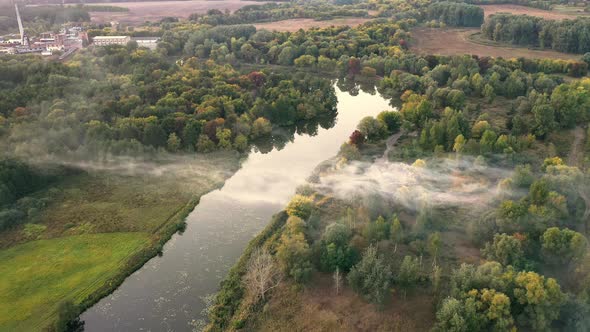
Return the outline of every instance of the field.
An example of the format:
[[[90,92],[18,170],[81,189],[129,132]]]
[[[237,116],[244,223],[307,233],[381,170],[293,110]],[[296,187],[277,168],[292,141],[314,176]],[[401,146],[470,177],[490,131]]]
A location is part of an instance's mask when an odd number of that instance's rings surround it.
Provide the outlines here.
[[[131,164],[111,168],[86,165],[87,172],[68,177],[48,190],[37,193],[38,197],[50,197],[50,203],[33,222],[0,234],[0,299],[0,331],[39,331],[52,322],[57,304],[63,299],[71,299],[83,308],[90,305],[110,292],[122,282],[124,278],[156,254],[162,244],[177,230],[182,227],[184,219],[197,203],[200,196],[221,185],[238,167],[237,155],[229,153],[217,153],[204,156],[181,158],[161,164]]]
[[[382,310],[375,305],[368,303],[346,286],[337,296],[335,292],[331,275],[317,273],[307,287],[302,291],[297,291],[297,287],[286,282],[277,289],[263,311],[256,314],[245,330],[260,331],[394,331],[398,332],[415,331],[428,331],[434,321],[434,316],[431,309],[434,305],[429,295],[423,294],[418,290],[403,300],[399,294],[393,294],[391,303]]]
[[[204,13],[210,9],[217,9],[223,11],[228,10],[232,12],[247,5],[258,4],[262,4],[256,1],[226,0],[193,0],[189,1],[164,1],[160,2],[156,1],[140,2],[112,2],[107,4],[112,6],[128,8],[129,12],[91,12],[91,18],[92,22],[107,22],[116,21],[129,24],[135,24],[142,23],[146,21],[157,21],[165,17],[172,17],[187,18],[190,14],[197,13]],[[85,5],[105,5],[105,3],[88,3]]]
[[[115,270],[120,269],[127,257],[148,244],[149,236],[145,233],[115,233],[111,234],[92,234],[29,242],[0,252],[0,315],[0,331],[30,331],[39,330],[47,324],[47,320],[55,311],[59,302],[65,299],[78,303],[88,294],[93,292]]]
[[[557,10],[549,11],[530,7],[508,4],[506,5],[480,5],[484,10],[485,16],[487,17],[494,14],[502,12],[503,13],[511,13],[517,15],[526,15],[540,17],[546,19],[558,20],[567,19],[573,19],[579,13],[564,11],[566,10]]]
[[[366,18],[351,17],[349,18],[343,18],[321,21],[317,21],[313,19],[292,19],[280,21],[254,24],[257,29],[262,29],[293,32],[302,29],[307,29],[315,27],[323,28],[333,26],[348,26],[355,27],[371,20],[372,19]]]
[[[569,60],[575,60],[580,59],[578,55],[562,53],[550,50],[535,50],[522,47],[518,47],[499,45],[495,45],[489,42],[485,43],[475,42],[471,36],[479,31],[479,29],[458,29],[454,28],[440,29],[421,28],[412,31],[412,38],[411,49],[420,54],[452,55],[463,54],[510,58],[524,57],[533,58],[547,58]]]

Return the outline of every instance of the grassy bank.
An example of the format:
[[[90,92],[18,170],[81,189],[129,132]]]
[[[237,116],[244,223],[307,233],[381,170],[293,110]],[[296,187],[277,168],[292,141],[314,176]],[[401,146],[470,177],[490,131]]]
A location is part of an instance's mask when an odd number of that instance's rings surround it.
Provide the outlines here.
[[[129,174],[128,170],[91,171],[68,177],[46,190],[34,194],[38,197],[49,197],[49,204],[26,224],[0,234],[0,298],[4,299],[0,305],[0,330],[40,331],[55,322],[57,305],[63,300],[72,301],[81,312],[117,288],[126,277],[138,269],[148,260],[158,254],[173,234],[185,227],[184,220],[197,204],[202,195],[223,185],[225,179],[234,173],[240,163],[236,154],[209,154],[206,158],[177,161],[173,164],[159,165],[157,169]]]

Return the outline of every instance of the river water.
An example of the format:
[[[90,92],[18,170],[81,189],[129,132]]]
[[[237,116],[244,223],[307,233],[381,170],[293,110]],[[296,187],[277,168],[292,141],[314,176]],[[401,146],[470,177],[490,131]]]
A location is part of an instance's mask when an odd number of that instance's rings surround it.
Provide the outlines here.
[[[222,188],[202,196],[200,202],[187,219],[187,227],[183,235],[176,235],[164,246],[163,255],[150,260],[140,269],[127,278],[115,292],[106,297],[82,314],[81,319],[85,321],[85,331],[191,331],[195,320],[204,318],[199,315],[205,306],[202,297],[215,292],[219,283],[239,257],[250,240],[267,225],[272,215],[281,210],[319,163],[334,156],[362,118],[392,108],[381,96],[360,92],[355,96],[336,88],[338,113],[335,125],[329,129],[318,128],[317,135],[312,136],[295,134],[295,138],[280,150],[275,149],[267,153],[252,152],[233,176],[227,180]]]

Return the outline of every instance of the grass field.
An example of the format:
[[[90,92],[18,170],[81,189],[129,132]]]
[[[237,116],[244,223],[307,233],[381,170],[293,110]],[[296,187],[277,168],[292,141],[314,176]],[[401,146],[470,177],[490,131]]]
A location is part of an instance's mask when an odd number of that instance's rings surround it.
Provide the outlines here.
[[[308,29],[314,27],[323,28],[333,26],[348,26],[355,27],[371,20],[370,18],[347,17],[349,18],[339,18],[330,20],[318,21],[311,19],[292,19],[273,22],[260,23],[254,24],[257,29],[262,29],[293,32],[302,29]]]
[[[411,49],[415,52],[422,54],[449,55],[459,55],[463,54],[509,58],[527,57],[528,58],[546,58],[570,60],[579,60],[580,55],[562,53],[550,50],[537,50],[520,47],[508,46],[497,44],[487,41],[477,41],[472,35],[477,34],[480,29],[454,28],[439,29],[429,28],[420,28],[412,31],[412,36]]]
[[[154,256],[171,235],[182,227],[185,217],[195,206],[202,195],[220,186],[239,166],[238,155],[231,153],[217,153],[204,156],[180,158],[163,163],[121,164],[105,166],[85,165],[88,171],[68,177],[47,190],[35,194],[40,197],[51,197],[49,204],[31,223],[0,233],[0,327],[0,331],[40,331],[53,322],[56,307],[61,299],[71,299],[83,309],[107,295],[123,281],[125,277],[140,267],[145,261]]]
[[[128,257],[149,244],[149,235],[145,233],[113,233],[111,234],[91,234],[28,242],[0,252],[0,324],[0,331],[33,331],[42,329],[54,313],[59,302],[65,299],[78,303],[102,284],[113,271],[119,269]]]
[[[225,0],[191,0],[189,1],[169,1],[121,2],[109,2],[108,5],[119,7],[128,8],[128,12],[91,12],[91,18],[92,22],[102,22],[100,23],[115,21],[131,24],[142,23],[146,21],[158,21],[165,17],[172,17],[187,18],[190,14],[197,13],[204,13],[210,9],[217,9],[223,11],[228,10],[232,12],[247,5],[263,4],[257,1]],[[105,5],[105,3],[88,3],[85,5]]]

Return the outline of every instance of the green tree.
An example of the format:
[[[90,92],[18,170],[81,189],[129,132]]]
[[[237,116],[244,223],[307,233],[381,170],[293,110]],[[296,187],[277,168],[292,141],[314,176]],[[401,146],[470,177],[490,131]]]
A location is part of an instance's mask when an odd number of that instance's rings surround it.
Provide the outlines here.
[[[168,151],[173,152],[177,152],[179,149],[181,145],[181,141],[180,140],[175,133],[171,133],[168,138],[167,143],[167,147]]]
[[[359,131],[366,135],[367,139],[370,141],[375,141],[385,137],[387,132],[387,127],[384,122],[369,116],[367,116],[361,120],[358,126]]]
[[[487,243],[481,253],[488,259],[497,261],[503,265],[508,265],[519,266],[523,263],[524,255],[523,247],[521,241],[513,236],[505,234],[495,234],[492,243]]]
[[[375,247],[369,246],[364,253],[360,262],[352,268],[347,277],[349,283],[353,290],[363,296],[367,301],[381,305],[383,305],[387,298],[390,290],[392,275],[391,269],[382,259],[377,256],[377,251]]]
[[[387,129],[389,133],[394,133],[398,131],[401,126],[402,122],[402,118],[400,113],[396,111],[384,111],[380,113],[379,113],[377,117],[378,120],[386,124]]]
[[[546,258],[552,262],[564,264],[571,262],[573,260],[580,260],[586,253],[588,244],[586,238],[582,234],[566,228],[561,230],[556,227],[551,227],[546,230],[541,237],[541,240],[543,252]]]
[[[404,237],[404,231],[401,223],[400,222],[398,217],[394,215],[391,228],[390,229],[390,237],[394,244],[394,253],[397,252],[397,248],[399,244],[403,241]]]
[[[396,280],[398,284],[404,291],[404,295],[416,285],[419,280],[419,276],[420,268],[419,261],[417,257],[405,256],[400,267]]]

